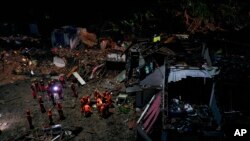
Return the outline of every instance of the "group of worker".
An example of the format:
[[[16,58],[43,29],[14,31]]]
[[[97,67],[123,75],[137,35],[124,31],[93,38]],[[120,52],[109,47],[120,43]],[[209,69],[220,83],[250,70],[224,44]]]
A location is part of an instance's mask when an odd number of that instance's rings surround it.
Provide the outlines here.
[[[31,89],[33,98],[36,99],[37,99],[38,96],[38,101],[41,113],[46,113],[46,109],[44,105],[44,102],[41,95],[39,95],[39,92],[47,92],[47,95],[49,99],[56,108],[58,112],[59,118],[60,120],[64,120],[65,118],[62,105],[59,101],[56,101],[53,92],[54,94],[55,90],[53,90],[53,86],[56,84],[57,80],[52,80],[48,82],[48,86],[47,84],[46,86],[43,80],[37,81],[39,80],[34,80],[36,81],[33,81],[30,87]],[[62,93],[62,88],[65,88],[66,86],[65,80],[63,76],[60,76],[58,80],[58,81],[60,85],[58,85],[59,89],[56,89],[56,92],[61,100],[63,98]],[[32,123],[32,118],[30,114],[30,110],[27,110],[26,115],[30,128],[31,129],[35,128],[34,127]],[[52,109],[48,109],[48,113],[49,124],[52,125],[54,124],[53,119],[52,113]]]
[[[64,120],[65,118],[62,108],[63,108],[61,103],[57,103],[56,106],[60,119],[60,120]],[[28,121],[30,129],[33,129],[34,127],[32,122],[32,118],[30,110],[27,110],[26,113],[26,117]],[[52,109],[48,109],[48,113],[47,113],[49,121],[49,125],[54,125],[53,116]],[[46,112],[45,107],[44,109],[44,105],[41,109],[42,111],[40,112],[44,113]],[[41,105],[40,106],[41,108]]]
[[[52,80],[48,81],[48,83],[46,86],[43,80],[37,81],[37,80],[33,82],[32,83],[30,87],[32,92],[32,95],[34,99],[38,99],[38,101],[41,113],[46,113],[47,111],[48,116],[49,124],[52,125],[54,124],[53,117],[52,109],[50,109],[46,110],[43,99],[39,92],[43,92],[41,93],[47,92],[47,96],[48,98],[56,108],[58,112],[59,118],[60,120],[64,120],[65,118],[63,111],[62,103],[55,99],[54,94],[55,90],[53,88],[54,85],[59,83],[60,84],[60,88],[56,90],[56,92],[61,100],[63,98],[62,93],[62,89],[66,87],[66,83],[64,77],[60,76],[58,80]],[[84,96],[80,98],[81,107],[81,111],[82,115],[86,117],[90,116],[93,112],[92,108],[93,104],[96,104],[96,108],[98,112],[99,116],[104,118],[108,116],[109,112],[109,108],[112,104],[112,93],[107,91],[102,92],[104,93],[99,92],[97,89],[92,93],[94,97],[94,101],[91,101],[91,95]],[[26,111],[26,115],[30,128],[33,129],[34,127],[32,123],[32,119],[30,110]],[[78,97],[78,94],[75,83],[71,83],[70,87],[72,91],[73,95],[72,96],[76,98]]]
[[[54,93],[57,93],[60,99],[63,99],[62,90],[62,85],[55,80],[53,79],[54,80],[50,80],[47,85],[45,85],[43,80],[37,81],[39,80],[35,80],[34,83],[33,81],[30,87],[32,92],[33,99],[36,99],[38,95],[39,92],[45,92],[46,90],[47,94],[47,98],[48,96],[49,100],[51,100],[53,105],[57,104],[56,103],[55,100]]]
[[[53,79],[49,81],[47,85],[45,85],[44,81],[42,78],[39,82],[38,80],[33,81],[30,87],[32,91],[32,95],[35,100],[37,97],[38,92],[43,92],[47,91],[48,96],[51,96],[52,91],[53,87],[56,83],[57,81],[59,82],[60,90],[59,88],[57,92],[60,98],[64,98],[62,96],[62,88],[65,88],[66,86],[65,80],[63,76],[60,76],[58,80],[57,80]]]
[[[96,104],[96,108],[100,116],[105,118],[106,117],[108,116],[109,112],[109,108],[112,104],[112,101],[111,92],[106,91],[101,94],[97,89],[93,92],[95,103]],[[80,99],[81,105],[81,112],[85,117],[90,116],[93,112],[91,108],[92,103],[91,102],[90,96],[84,96]]]

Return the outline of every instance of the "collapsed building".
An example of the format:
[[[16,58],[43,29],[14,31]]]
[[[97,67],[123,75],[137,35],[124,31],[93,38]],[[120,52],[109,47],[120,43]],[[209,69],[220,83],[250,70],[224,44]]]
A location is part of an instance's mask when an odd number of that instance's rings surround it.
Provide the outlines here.
[[[183,140],[188,137],[194,140],[201,140],[205,139],[220,140],[228,139],[231,133],[230,129],[235,126],[242,126],[243,123],[228,123],[228,120],[232,121],[232,117],[236,118],[235,111],[231,109],[225,111],[221,109],[222,105],[226,106],[227,104],[221,104],[226,101],[218,89],[223,89],[216,85],[223,85],[220,73],[224,68],[218,64],[218,60],[221,56],[220,48],[215,48],[209,45],[211,41],[203,40],[199,40],[188,35],[181,35],[178,34],[166,36],[162,35],[154,38],[153,42],[143,41],[136,44],[130,48],[130,62],[136,62],[136,64],[130,63],[130,67],[127,67],[128,71],[127,77],[132,80],[132,87],[129,83],[126,91],[136,93],[137,106],[146,108],[137,122],[137,128],[138,134],[142,140]],[[248,112],[244,112],[244,115],[247,116]],[[242,66],[249,66],[247,63]],[[230,48],[225,49],[230,51]]]
[[[216,103],[215,97],[213,92],[214,90],[213,82],[212,78],[219,73],[218,67],[212,67],[211,60],[209,56],[208,48],[202,43],[193,43],[190,40],[188,35],[171,35],[169,36],[154,37],[159,39],[154,42],[143,41],[130,48],[130,62],[136,62],[137,64],[130,63],[130,67],[126,67],[128,68],[127,78],[135,80],[132,84],[128,84],[127,91],[131,93],[136,93],[137,106],[142,107],[147,106],[137,123],[138,125],[137,129],[139,134],[143,140],[152,140],[146,135],[149,134],[156,133],[163,129],[169,132],[175,131],[180,133],[187,132],[195,132],[192,124],[192,120],[184,114],[191,114],[191,116],[197,117],[197,113],[200,113],[199,109],[204,109],[207,111],[206,116],[211,116],[211,121],[203,124],[210,127],[212,120],[215,120],[218,127],[221,122],[221,115]],[[185,90],[183,91],[177,91],[181,88],[177,88],[174,83],[190,77],[202,78],[204,82],[204,86],[211,89],[209,93],[204,94],[205,90],[198,92],[193,92]],[[187,117],[187,121],[175,121],[179,118],[183,118]],[[161,120],[159,117],[163,119],[162,124],[158,125],[160,122],[156,120]],[[174,135],[169,134],[170,139],[174,139]],[[158,123],[156,128],[154,126],[154,122]],[[152,138],[160,137],[156,135]],[[202,124],[201,120],[198,124]],[[193,55],[193,57],[189,56],[186,55]],[[194,80],[199,81],[202,85],[202,81]],[[205,96],[207,99],[203,100]],[[191,126],[186,128],[185,126]]]

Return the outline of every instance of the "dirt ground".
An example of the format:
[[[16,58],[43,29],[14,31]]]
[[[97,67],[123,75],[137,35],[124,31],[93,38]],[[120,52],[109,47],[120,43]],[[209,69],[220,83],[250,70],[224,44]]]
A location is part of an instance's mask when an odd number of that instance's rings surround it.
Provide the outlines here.
[[[61,101],[64,107],[63,109],[66,119],[60,122],[57,110],[53,106],[50,100],[46,99],[46,93],[39,93],[43,98],[45,102],[46,109],[52,108],[53,116],[55,124],[60,124],[64,127],[81,127],[84,129],[72,140],[84,140],[88,141],[103,140],[135,140],[135,130],[130,130],[127,125],[128,120],[132,118],[133,113],[125,114],[120,112],[115,108],[110,109],[111,114],[108,118],[104,119],[99,116],[95,109],[94,112],[91,116],[86,118],[81,115],[79,98],[73,98],[71,90],[68,85],[68,87],[64,89],[64,99]],[[37,99],[33,99],[30,88],[30,79],[25,80],[20,80],[16,82],[10,84],[2,85],[0,88],[1,93],[0,98],[3,102],[0,107],[1,118],[0,118],[1,128],[3,132],[0,136],[1,140],[11,140],[18,136],[23,134],[30,130],[29,128],[25,113],[26,109],[30,109],[33,119],[33,123],[35,127],[33,131],[37,130],[41,130],[49,124],[48,118],[46,113],[41,114]],[[80,86],[77,88],[79,93],[83,94],[81,95],[87,94],[96,87],[89,85],[84,86]],[[32,138],[41,138],[42,135],[44,139],[51,139],[52,137],[37,133],[40,135],[29,134]]]
[[[103,93],[105,90],[116,89],[117,85],[121,89],[113,93],[112,98],[114,102],[119,92],[125,89],[123,84],[115,84],[112,79],[120,72],[116,71],[112,71],[107,73],[103,78],[90,81],[85,85],[77,85],[77,90],[79,94],[78,98],[73,97],[72,91],[70,87],[70,82],[66,81],[66,88],[63,89],[64,98],[60,101],[63,106],[63,111],[66,118],[65,120],[59,120],[58,112],[46,95],[46,92],[39,92],[38,95],[42,96],[46,110],[52,109],[54,123],[61,125],[63,129],[79,129],[77,134],[74,132],[70,135],[61,136],[61,140],[90,141],[104,140],[107,141],[114,141],[118,140],[123,141],[131,141],[136,140],[136,132],[135,128],[129,128],[128,125],[135,124],[136,118],[138,118],[140,113],[135,112],[131,103],[127,105],[130,112],[126,113],[119,110],[119,106],[114,103],[112,108],[109,109],[110,114],[107,118],[103,118],[98,115],[97,111],[93,106],[93,114],[89,117],[82,117],[80,110],[80,97],[86,95],[90,95],[96,88]],[[43,77],[38,77],[23,75],[16,75],[11,73],[10,70],[14,66],[8,65],[3,73],[1,71],[0,80],[0,129],[3,131],[0,134],[0,141],[27,140],[51,140],[56,137],[46,133],[42,130],[49,126],[49,121],[47,113],[41,113],[37,99],[33,99],[30,87],[31,81],[35,79],[39,80]],[[32,118],[33,118],[34,129],[30,129],[26,117],[26,109],[30,109]],[[45,78],[45,84],[51,78],[47,77]],[[93,100],[93,95],[91,95],[91,99]]]

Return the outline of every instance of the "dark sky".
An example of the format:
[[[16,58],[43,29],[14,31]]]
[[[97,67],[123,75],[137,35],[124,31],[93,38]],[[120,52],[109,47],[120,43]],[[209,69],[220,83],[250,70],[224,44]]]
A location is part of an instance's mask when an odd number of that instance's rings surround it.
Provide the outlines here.
[[[91,20],[97,20],[113,18],[119,18],[128,15],[134,11],[147,9],[154,2],[139,0],[118,0],[114,1],[92,0],[87,1],[85,0],[75,0],[65,1],[65,0],[49,2],[50,1],[36,1],[34,0],[30,2],[11,2],[5,3],[0,5],[0,17],[1,22],[7,21],[14,22],[22,22],[39,21],[39,22],[43,21],[46,16],[58,22],[82,21],[91,22]]]
[[[47,0],[41,1],[37,0],[29,1],[19,1],[5,1],[5,3],[0,3],[0,23],[14,23],[15,25],[19,25],[19,27],[24,27],[26,28],[29,23],[37,23],[40,30],[44,32],[44,34],[50,33],[52,29],[67,25],[83,27],[89,27],[93,25],[102,25],[106,21],[110,21],[119,20],[131,15],[135,11],[144,11],[148,9],[153,6],[153,3],[156,3],[156,0],[147,0],[149,1],[141,0],[119,0],[113,1],[105,0],[72,0],[68,1],[64,0],[54,0],[51,2]]]

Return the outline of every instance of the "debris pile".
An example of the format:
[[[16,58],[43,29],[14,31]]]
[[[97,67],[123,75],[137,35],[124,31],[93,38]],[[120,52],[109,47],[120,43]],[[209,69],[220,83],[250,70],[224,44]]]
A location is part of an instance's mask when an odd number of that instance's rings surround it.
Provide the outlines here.
[[[214,121],[212,113],[210,109],[207,105],[202,105],[190,104],[176,98],[175,98],[171,100],[171,104],[169,106],[169,122],[167,125],[168,129],[175,130],[176,132],[183,133],[198,133],[204,130],[210,131],[214,130],[217,126]]]
[[[50,50],[42,50],[38,48],[27,48],[16,50],[7,50],[3,51],[3,67],[1,75],[1,90],[3,94],[8,93],[12,95],[2,95],[4,107],[15,108],[4,101],[9,98],[15,96],[17,91],[20,98],[15,99],[15,105],[18,106],[19,113],[10,113],[21,118],[13,122],[9,128],[4,130],[3,140],[25,140],[29,139],[40,140],[57,140],[61,139],[66,140],[76,139],[97,140],[103,139],[107,140],[111,140],[109,134],[117,136],[117,139],[135,140],[135,133],[133,130],[135,127],[135,119],[137,115],[134,112],[133,100],[121,105],[117,105],[116,98],[120,92],[125,91],[125,87],[123,82],[124,78],[116,79],[122,70],[108,69],[107,62],[120,62],[125,63],[125,56],[112,59],[117,50],[109,49],[101,50],[94,47],[90,48],[82,47],[75,49],[64,47],[55,47]],[[100,102],[97,103],[93,93],[95,90],[99,90]],[[88,117],[86,105],[88,105],[92,114]],[[87,97],[90,99],[88,104],[81,102]],[[30,110],[30,115],[25,117],[26,108]],[[15,133],[16,128],[21,128],[19,133]],[[14,78],[22,81],[11,80],[12,85],[9,78]],[[8,89],[14,85],[18,85],[18,87]],[[32,124],[29,129],[28,123]],[[124,132],[117,132],[122,129]],[[12,116],[8,116],[12,121]],[[3,114],[7,113],[4,109]],[[23,101],[26,101],[23,105]]]

